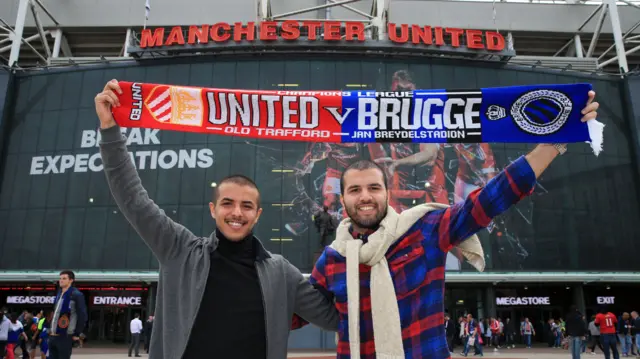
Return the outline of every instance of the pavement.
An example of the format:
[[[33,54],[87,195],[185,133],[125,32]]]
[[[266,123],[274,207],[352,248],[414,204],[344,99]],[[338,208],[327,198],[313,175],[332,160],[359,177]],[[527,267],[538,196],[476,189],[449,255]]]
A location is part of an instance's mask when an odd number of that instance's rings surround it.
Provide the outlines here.
[[[568,359],[572,356],[569,351],[561,349],[556,349],[544,347],[535,347],[531,349],[522,348],[508,349],[502,349],[496,352],[489,348],[485,348],[485,358],[508,359],[531,359],[535,358],[554,359]],[[128,348],[125,346],[111,346],[103,348],[94,348],[88,347],[74,349],[72,359],[106,359],[127,358],[127,352]],[[291,351],[288,356],[289,358],[306,359],[318,359],[335,358],[335,352],[311,351]],[[582,354],[582,358],[603,358],[603,353],[597,350],[596,355],[592,355],[588,352]],[[459,353],[461,348],[456,348],[457,353],[453,355],[452,359],[457,359],[464,358]],[[141,354],[141,357],[148,358],[148,354]],[[470,354],[468,358],[477,358]]]

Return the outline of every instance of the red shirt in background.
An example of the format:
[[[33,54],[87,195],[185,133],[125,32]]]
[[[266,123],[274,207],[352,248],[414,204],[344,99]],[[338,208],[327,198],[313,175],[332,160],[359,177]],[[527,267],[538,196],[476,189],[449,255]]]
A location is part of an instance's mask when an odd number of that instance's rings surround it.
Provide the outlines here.
[[[600,330],[601,334],[616,334],[616,329],[617,319],[615,315],[610,312],[606,314],[600,313],[596,315],[595,324],[600,326]]]

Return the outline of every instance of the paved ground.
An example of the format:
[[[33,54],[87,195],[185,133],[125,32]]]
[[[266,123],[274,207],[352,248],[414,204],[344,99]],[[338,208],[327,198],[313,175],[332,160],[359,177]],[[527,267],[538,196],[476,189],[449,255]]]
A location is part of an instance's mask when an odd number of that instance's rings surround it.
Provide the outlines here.
[[[485,357],[489,358],[504,359],[527,359],[531,358],[558,359],[569,359],[571,356],[568,350],[543,348],[523,349],[505,349],[495,352],[491,349],[485,351]],[[106,359],[127,358],[127,347],[120,347],[96,348],[90,348],[74,349],[73,359]],[[335,354],[330,352],[304,352],[297,351],[289,353],[289,358],[306,359],[323,359],[335,357]],[[592,358],[603,358],[602,352],[597,352],[596,356],[589,353],[583,354],[583,359]],[[462,358],[457,349],[456,354],[452,357],[455,359]],[[142,358],[147,358],[147,354],[141,354]]]

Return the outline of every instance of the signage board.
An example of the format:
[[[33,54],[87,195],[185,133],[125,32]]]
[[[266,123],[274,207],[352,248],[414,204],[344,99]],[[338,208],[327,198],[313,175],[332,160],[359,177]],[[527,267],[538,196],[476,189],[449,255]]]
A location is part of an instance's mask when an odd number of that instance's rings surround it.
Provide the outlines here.
[[[92,302],[93,305],[107,305],[128,306],[142,306],[142,297],[138,296],[94,296]]]
[[[550,297],[496,297],[496,305],[509,306],[522,306],[543,305],[550,305]]]
[[[35,296],[8,296],[6,300],[6,304],[48,304],[53,305],[55,300],[55,296],[39,296],[33,295]]]
[[[615,297],[613,296],[598,296],[597,299],[597,304],[615,304]]]
[[[363,49],[380,45],[397,49],[414,50],[426,50],[480,53],[515,56],[515,52],[507,47],[504,36],[498,32],[493,31],[407,24],[388,23],[386,27],[386,39],[382,40],[369,39],[365,36],[366,24],[359,21],[344,21],[286,20],[285,21],[243,22],[228,23],[220,22],[213,24],[150,28],[142,29],[140,33],[140,44],[127,51],[134,54],[165,49],[173,51],[182,51],[212,49],[219,47],[231,47],[243,44],[255,45],[284,46],[288,45],[301,46],[317,45],[330,46],[347,45],[352,49],[358,48],[361,44]]]

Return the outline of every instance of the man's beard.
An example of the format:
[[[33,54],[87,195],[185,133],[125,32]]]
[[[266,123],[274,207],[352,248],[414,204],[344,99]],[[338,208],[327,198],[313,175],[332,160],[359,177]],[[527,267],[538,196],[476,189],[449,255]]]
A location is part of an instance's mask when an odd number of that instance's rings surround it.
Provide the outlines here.
[[[346,211],[349,218],[351,219],[352,223],[363,229],[369,229],[373,230],[377,229],[382,220],[386,217],[388,206],[389,205],[385,204],[383,210],[378,212],[374,218],[362,221],[362,222],[357,219],[357,211],[356,206],[346,206]]]

